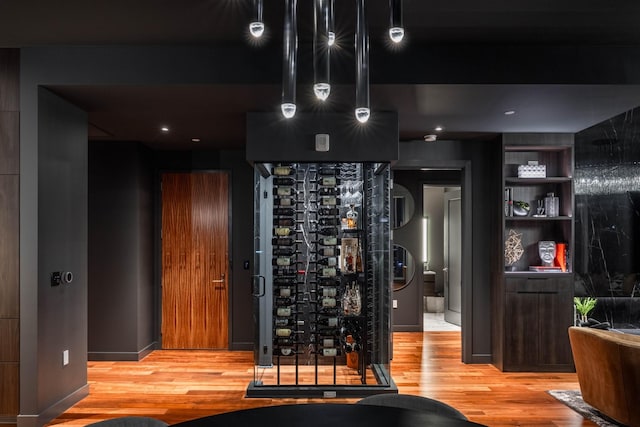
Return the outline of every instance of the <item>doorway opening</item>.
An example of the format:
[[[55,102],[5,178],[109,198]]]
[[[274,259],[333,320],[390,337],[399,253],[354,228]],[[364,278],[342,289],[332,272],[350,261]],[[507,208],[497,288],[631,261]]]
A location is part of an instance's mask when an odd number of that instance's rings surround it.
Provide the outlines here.
[[[421,237],[422,241],[423,327],[423,331],[460,331],[462,324],[461,320],[462,304],[462,257],[461,250],[462,200],[461,187],[457,185],[439,183],[432,177],[422,185],[423,221],[423,231]]]

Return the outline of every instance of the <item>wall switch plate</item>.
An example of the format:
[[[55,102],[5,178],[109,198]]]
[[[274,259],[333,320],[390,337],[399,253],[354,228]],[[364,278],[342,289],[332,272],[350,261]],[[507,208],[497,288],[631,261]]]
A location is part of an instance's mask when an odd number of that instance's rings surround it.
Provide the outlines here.
[[[336,398],[337,396],[337,392],[335,391],[324,391],[323,393],[323,397],[326,398]]]
[[[398,308],[398,302],[395,298],[392,302],[393,308],[396,309]]]
[[[62,362],[63,366],[65,366],[69,364],[69,350],[64,350],[62,354]]]

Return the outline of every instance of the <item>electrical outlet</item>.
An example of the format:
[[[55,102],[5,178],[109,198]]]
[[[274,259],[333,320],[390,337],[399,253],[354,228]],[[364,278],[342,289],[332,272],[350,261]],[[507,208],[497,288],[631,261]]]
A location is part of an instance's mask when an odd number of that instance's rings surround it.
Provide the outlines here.
[[[392,302],[394,310],[395,309],[399,308],[398,307],[398,302],[395,298]]]
[[[62,354],[62,362],[63,366],[65,366],[69,364],[69,350],[64,350]]]

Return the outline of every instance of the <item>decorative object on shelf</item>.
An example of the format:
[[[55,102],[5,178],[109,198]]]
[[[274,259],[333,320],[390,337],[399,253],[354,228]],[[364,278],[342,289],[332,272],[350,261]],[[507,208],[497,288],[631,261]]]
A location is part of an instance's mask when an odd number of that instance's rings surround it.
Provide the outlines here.
[[[553,192],[549,192],[544,200],[545,211],[547,217],[555,217],[559,216],[559,199]]]
[[[544,201],[543,199],[539,199],[538,201],[537,199],[537,204],[536,213],[532,216],[537,217],[546,217],[545,209],[544,205]]]
[[[538,251],[542,264],[542,266],[547,267],[553,267],[553,265],[556,253],[556,245],[554,241],[544,240],[546,241],[538,241]]]
[[[513,216],[513,197],[512,199],[513,192],[513,188],[509,187],[505,187],[504,202],[504,207],[505,211],[504,215],[508,217]]]
[[[556,253],[554,261],[554,265],[559,266],[563,273],[567,271],[567,261],[566,263],[567,258],[566,243],[556,243]]]
[[[595,307],[597,303],[597,299],[590,297],[574,297],[574,303],[576,310],[580,315],[580,319],[579,319],[581,323],[588,323],[588,313],[592,311]]]
[[[505,264],[508,269],[513,270],[514,268],[514,264],[523,256],[524,250],[522,244],[522,233],[518,233],[514,230],[510,228],[507,238],[505,242]]]
[[[530,211],[530,207],[529,203],[522,201],[514,201],[513,204],[513,215],[522,217],[523,216],[528,216]]]
[[[527,165],[518,165],[518,178],[546,178],[546,165],[539,165],[537,161],[529,161]]]

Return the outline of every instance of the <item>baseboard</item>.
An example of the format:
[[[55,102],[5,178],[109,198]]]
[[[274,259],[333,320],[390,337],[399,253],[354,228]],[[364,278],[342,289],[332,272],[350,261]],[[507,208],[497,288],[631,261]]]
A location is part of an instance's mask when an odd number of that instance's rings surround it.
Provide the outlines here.
[[[88,361],[139,361],[145,358],[149,354],[153,351],[158,348],[158,342],[153,342],[143,349],[136,352],[88,352],[87,355]]]
[[[10,417],[4,416],[6,417],[0,417],[0,426],[5,427],[16,427],[17,425],[17,417]]]
[[[423,326],[421,325],[393,325],[392,330],[393,328],[393,332],[424,332],[423,330]]]
[[[17,418],[17,427],[40,427],[45,425],[62,414],[68,409],[90,394],[89,393],[89,385],[86,384],[75,391],[47,408],[39,414],[26,415],[24,414],[19,414]]]

